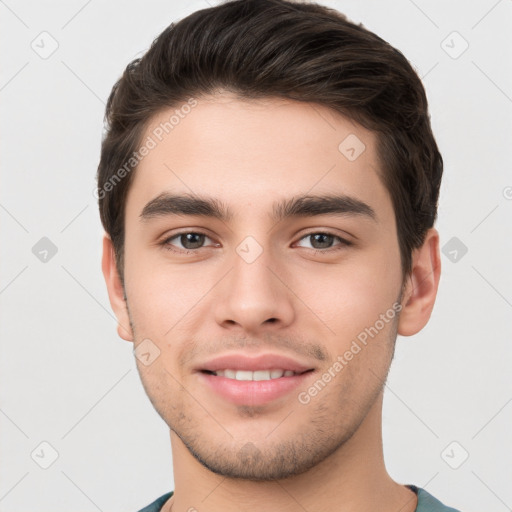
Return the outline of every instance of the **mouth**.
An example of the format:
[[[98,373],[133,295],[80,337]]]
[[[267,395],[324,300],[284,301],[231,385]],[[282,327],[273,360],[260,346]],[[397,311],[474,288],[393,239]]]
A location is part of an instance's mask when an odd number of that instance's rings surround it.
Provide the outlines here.
[[[245,370],[226,369],[217,371],[205,370],[201,371],[206,374],[238,381],[266,381],[283,378],[291,377],[312,371],[313,369],[306,370],[302,372],[296,372],[292,370],[279,369],[263,370]]]
[[[245,354],[227,354],[201,364],[196,370],[202,384],[206,386],[207,392],[213,392],[216,398],[236,405],[253,406],[259,406],[271,403],[279,399],[285,399],[313,373],[316,369],[305,363],[300,362],[288,357],[275,354],[265,354],[254,357],[250,357]]]

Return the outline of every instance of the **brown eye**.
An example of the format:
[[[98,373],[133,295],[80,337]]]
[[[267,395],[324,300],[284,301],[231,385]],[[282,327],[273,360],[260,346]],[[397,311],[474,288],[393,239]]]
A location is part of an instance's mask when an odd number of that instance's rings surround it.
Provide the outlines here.
[[[186,249],[196,249],[202,246],[206,237],[204,235],[197,233],[187,233],[179,235],[179,240],[182,245]]]
[[[311,241],[312,246],[316,249],[322,249],[331,247],[335,238],[332,235],[324,233],[317,233],[309,236]]]
[[[330,249],[342,248],[340,247],[351,245],[349,242],[338,236],[327,232],[316,232],[314,233],[310,233],[302,238],[300,242],[305,241],[303,240],[309,241],[310,246],[304,245],[299,246],[318,250],[325,250],[326,253]],[[337,239],[338,243],[335,243]]]
[[[185,251],[194,251],[208,246],[204,245],[206,240],[211,240],[207,235],[197,232],[183,232],[174,235],[166,239],[162,244],[168,249],[176,252]],[[211,245],[216,245],[212,243]]]

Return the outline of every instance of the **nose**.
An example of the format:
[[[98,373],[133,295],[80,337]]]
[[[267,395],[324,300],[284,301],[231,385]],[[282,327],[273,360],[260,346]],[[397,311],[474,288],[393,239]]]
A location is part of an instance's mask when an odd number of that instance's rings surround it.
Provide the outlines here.
[[[245,332],[254,334],[266,329],[279,329],[290,325],[294,321],[293,294],[279,270],[280,266],[276,261],[272,261],[268,251],[264,251],[255,261],[250,262],[246,261],[237,254],[233,255],[231,269],[217,287],[214,302],[214,310],[216,322],[223,328],[236,329]]]

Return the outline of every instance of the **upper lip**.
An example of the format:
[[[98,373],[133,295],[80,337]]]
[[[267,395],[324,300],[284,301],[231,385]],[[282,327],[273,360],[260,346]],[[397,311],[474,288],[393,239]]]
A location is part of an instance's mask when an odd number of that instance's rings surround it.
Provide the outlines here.
[[[284,355],[268,353],[255,356],[250,356],[246,354],[235,353],[231,353],[216,357],[210,360],[205,362],[197,367],[197,371],[217,371],[226,369],[252,371],[277,369],[290,370],[296,373],[302,373],[313,368],[309,365],[298,361]]]

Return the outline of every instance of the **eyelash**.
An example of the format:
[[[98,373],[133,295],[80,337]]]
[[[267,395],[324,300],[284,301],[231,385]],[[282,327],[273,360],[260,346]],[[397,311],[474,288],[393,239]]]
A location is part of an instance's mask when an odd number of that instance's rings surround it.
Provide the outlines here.
[[[314,251],[315,254],[323,254],[335,252],[349,246],[353,245],[353,243],[335,234],[328,231],[312,231],[302,236],[299,240],[300,242],[306,238],[319,234],[331,236],[341,242],[337,245],[324,249],[319,249],[311,248],[310,251]],[[167,238],[160,244],[167,250],[182,255],[197,253],[199,249],[202,249],[206,247],[200,247],[196,249],[175,249],[170,243],[170,241],[180,237],[180,236],[188,234],[203,235],[208,238],[210,238],[206,233],[199,231],[182,231]]]

